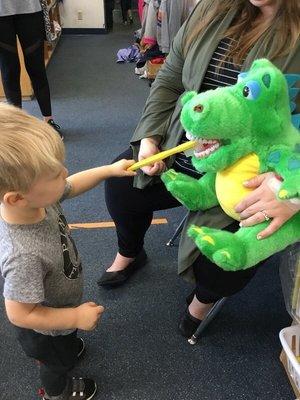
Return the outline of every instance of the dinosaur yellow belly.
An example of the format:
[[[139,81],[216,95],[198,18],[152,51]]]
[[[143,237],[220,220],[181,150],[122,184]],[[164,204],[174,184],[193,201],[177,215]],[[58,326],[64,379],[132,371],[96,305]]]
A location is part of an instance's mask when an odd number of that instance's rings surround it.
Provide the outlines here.
[[[217,197],[222,208],[228,215],[237,220],[241,220],[239,216],[234,210],[234,207],[253,189],[248,189],[243,186],[243,182],[259,174],[259,159],[255,153],[251,153],[237,161],[237,162],[228,168],[222,171],[217,173],[216,180],[216,185],[215,185]]]

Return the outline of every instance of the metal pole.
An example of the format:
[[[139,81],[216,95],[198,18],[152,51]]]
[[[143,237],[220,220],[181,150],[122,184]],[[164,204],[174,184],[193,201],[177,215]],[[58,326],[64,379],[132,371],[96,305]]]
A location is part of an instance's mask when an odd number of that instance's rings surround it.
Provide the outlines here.
[[[197,341],[200,335],[208,325],[218,313],[220,311],[224,304],[227,298],[225,297],[217,301],[211,309],[203,321],[202,321],[197,329],[190,339],[188,339],[189,344],[194,345]]]

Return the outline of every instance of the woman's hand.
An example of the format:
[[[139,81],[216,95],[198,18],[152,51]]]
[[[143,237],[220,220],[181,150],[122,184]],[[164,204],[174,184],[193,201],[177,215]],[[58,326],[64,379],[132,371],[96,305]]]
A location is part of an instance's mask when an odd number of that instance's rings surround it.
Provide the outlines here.
[[[141,140],[139,153],[138,155],[138,159],[139,161],[149,157],[160,152],[157,139],[154,137],[148,137],[150,138],[145,138]],[[146,166],[140,169],[144,172],[144,173],[150,176],[159,175],[163,172],[165,171],[166,167],[165,163],[163,161],[159,161],[154,163],[154,164],[150,166]]]
[[[252,193],[247,196],[235,207],[235,211],[239,213],[241,217],[241,226],[245,227],[254,225],[265,221],[266,216],[271,219],[270,223],[267,228],[262,231],[257,235],[258,239],[262,239],[268,237],[276,231],[288,220],[299,211],[299,205],[297,206],[289,201],[281,201],[277,200],[276,195],[272,189],[270,188],[268,183],[270,179],[274,178],[274,173],[264,173],[266,174],[259,175],[244,183],[245,187],[254,189]]]

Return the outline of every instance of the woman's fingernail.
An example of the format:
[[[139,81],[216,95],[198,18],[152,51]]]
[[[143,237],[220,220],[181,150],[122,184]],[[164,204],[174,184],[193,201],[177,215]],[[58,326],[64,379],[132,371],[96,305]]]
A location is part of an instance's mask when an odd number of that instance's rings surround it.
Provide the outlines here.
[[[248,185],[249,183],[249,181],[247,180],[243,182],[243,185]]]
[[[262,236],[261,235],[257,235],[257,239],[260,240],[262,239]]]
[[[243,227],[243,223],[241,221],[239,224],[240,227]]]

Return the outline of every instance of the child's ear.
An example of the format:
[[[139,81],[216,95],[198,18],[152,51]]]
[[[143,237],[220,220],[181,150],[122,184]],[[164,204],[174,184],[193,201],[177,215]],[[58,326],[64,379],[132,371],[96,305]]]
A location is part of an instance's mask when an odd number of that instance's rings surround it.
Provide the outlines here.
[[[23,195],[17,192],[8,192],[4,194],[3,199],[3,204],[11,206],[14,206],[23,207],[27,205],[27,201],[23,196]]]

